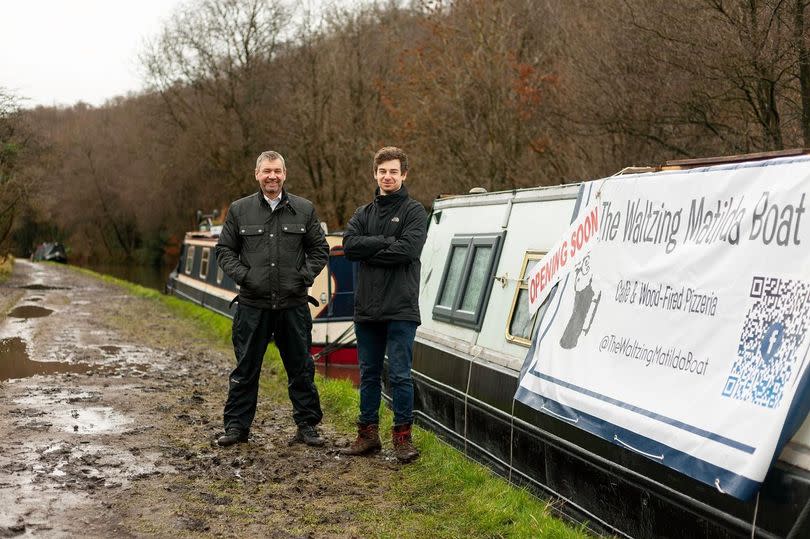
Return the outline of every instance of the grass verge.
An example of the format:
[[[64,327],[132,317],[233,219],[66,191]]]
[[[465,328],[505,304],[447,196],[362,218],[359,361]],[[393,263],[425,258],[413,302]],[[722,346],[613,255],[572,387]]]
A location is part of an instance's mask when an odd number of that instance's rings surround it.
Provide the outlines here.
[[[10,276],[12,272],[14,263],[14,257],[9,254],[5,255],[0,255],[0,283],[5,282]]]
[[[584,526],[573,527],[551,515],[548,503],[539,500],[523,489],[514,487],[482,466],[469,460],[428,431],[416,428],[413,433],[422,456],[414,463],[398,470],[396,479],[385,493],[385,510],[377,510],[373,504],[364,504],[357,516],[368,523],[378,537],[438,537],[457,538],[480,537],[527,537],[578,538],[587,536]],[[231,320],[186,301],[124,281],[80,268],[71,268],[124,288],[131,294],[160,302],[176,315],[196,322],[201,332],[214,335],[224,345],[230,345]],[[358,411],[358,394],[348,381],[319,378],[318,383],[324,413],[336,427],[348,435],[352,432]],[[275,347],[271,346],[266,354],[260,390],[264,397],[279,400],[286,399],[286,379],[283,367]],[[393,414],[383,406],[381,410],[381,431],[389,432]]]

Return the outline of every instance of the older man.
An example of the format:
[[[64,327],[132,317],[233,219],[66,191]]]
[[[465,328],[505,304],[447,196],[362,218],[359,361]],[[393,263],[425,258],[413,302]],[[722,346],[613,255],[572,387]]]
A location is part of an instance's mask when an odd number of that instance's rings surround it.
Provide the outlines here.
[[[222,270],[240,286],[237,309],[233,320],[232,337],[237,363],[229,378],[229,391],[224,410],[225,435],[216,440],[220,447],[246,441],[256,411],[259,380],[263,357],[270,341],[275,339],[288,379],[288,394],[294,410],[293,418],[297,426],[296,440],[316,447],[324,443],[315,427],[323,419],[318,392],[314,382],[314,366],[308,347],[312,325],[307,290],[328,260],[328,245],[312,203],[285,190],[286,168],[283,157],[275,151],[265,151],[257,158],[255,175],[259,188],[258,192],[234,202],[230,206],[216,249],[217,260]]]

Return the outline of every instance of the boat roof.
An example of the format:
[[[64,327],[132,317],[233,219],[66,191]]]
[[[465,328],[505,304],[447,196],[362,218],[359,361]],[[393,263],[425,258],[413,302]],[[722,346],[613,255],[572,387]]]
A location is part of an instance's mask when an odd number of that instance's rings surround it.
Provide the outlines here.
[[[434,210],[452,207],[504,204],[510,202],[530,202],[574,198],[580,186],[584,183],[602,178],[593,179],[549,186],[540,186],[499,191],[488,192],[479,187],[471,189],[469,193],[439,195],[434,201]],[[729,164],[803,155],[810,155],[810,147],[784,150],[715,157],[669,160],[660,165],[648,166],[628,166],[616,172],[613,176],[689,169],[714,165]]]

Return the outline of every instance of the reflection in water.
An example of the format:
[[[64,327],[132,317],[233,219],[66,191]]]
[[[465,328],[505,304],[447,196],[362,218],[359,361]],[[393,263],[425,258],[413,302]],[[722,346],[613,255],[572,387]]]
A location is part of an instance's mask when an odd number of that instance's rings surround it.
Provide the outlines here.
[[[82,266],[95,272],[111,276],[163,292],[170,272],[175,268],[176,264],[161,266],[142,265],[132,264],[90,264]]]
[[[335,379],[343,379],[351,381],[354,387],[359,387],[360,377],[359,367],[356,365],[346,365],[326,364],[316,363],[316,371],[326,378]]]
[[[47,316],[53,312],[53,310],[33,305],[24,305],[14,308],[8,315],[9,317],[20,318],[38,318]]]
[[[90,365],[84,364],[70,364],[55,362],[41,362],[29,360],[25,343],[19,336],[6,339],[0,339],[0,381],[11,379],[22,378],[40,374],[65,373],[85,373],[90,369]]]
[[[53,286],[38,284],[33,284],[29,285],[22,286],[19,288],[30,290],[66,290],[71,288],[69,287],[65,287]]]
[[[61,430],[83,434],[91,434],[101,432],[119,430],[123,426],[133,421],[110,407],[88,407],[54,411],[49,417],[52,424]]]

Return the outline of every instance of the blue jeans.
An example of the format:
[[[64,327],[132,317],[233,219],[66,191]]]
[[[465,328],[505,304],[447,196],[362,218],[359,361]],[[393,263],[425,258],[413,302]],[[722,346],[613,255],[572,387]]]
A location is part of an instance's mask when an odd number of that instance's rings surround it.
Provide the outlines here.
[[[395,425],[413,423],[413,384],[411,374],[413,343],[418,322],[392,320],[377,322],[355,322],[361,380],[360,385],[360,413],[359,422],[369,424],[379,424],[378,412],[381,401],[381,378],[386,350],[389,364],[389,377]]]

